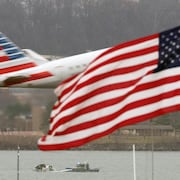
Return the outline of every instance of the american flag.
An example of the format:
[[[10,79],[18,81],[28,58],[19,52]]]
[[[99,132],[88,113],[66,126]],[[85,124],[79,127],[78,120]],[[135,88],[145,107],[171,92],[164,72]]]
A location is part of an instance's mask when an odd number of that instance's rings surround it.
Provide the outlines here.
[[[24,52],[19,48],[8,38],[2,33],[0,32],[0,68],[0,75],[5,74],[12,72],[14,72],[20,70],[29,68],[37,66],[36,65],[36,64],[26,56]]]
[[[180,110],[180,26],[175,28],[156,34],[145,37],[118,45],[110,49],[103,53],[90,63],[86,70],[80,74],[65,81],[56,88],[55,92],[58,98],[51,113],[49,132],[38,141],[38,145],[41,150],[61,150],[79,146],[108,134],[121,127],[147,120],[154,117],[170,112]]]
[[[0,31],[0,62],[3,62],[16,59],[18,58],[22,58],[25,57],[24,53],[14,44],[2,33]]]

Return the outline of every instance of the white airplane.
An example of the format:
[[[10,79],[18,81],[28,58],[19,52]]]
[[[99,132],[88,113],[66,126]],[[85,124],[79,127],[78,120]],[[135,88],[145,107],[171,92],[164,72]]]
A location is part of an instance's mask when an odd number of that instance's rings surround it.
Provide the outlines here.
[[[75,74],[82,72],[91,61],[107,49],[103,49],[86,53],[49,61],[42,56],[29,49],[20,49],[12,42],[2,33],[0,33],[0,87],[11,87],[34,88],[55,88],[61,82],[69,77],[73,76]]]

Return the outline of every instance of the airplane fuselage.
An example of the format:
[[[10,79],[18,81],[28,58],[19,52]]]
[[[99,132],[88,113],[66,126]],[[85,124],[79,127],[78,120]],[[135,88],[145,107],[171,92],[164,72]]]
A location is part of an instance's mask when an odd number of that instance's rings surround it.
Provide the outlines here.
[[[1,75],[0,78],[0,82],[2,82],[0,86],[4,87],[5,86],[13,87],[32,88],[54,88],[58,85],[64,80],[74,75],[83,71],[91,61],[107,49],[102,49],[100,50],[94,51],[82,54],[72,56],[47,62],[39,66],[34,67],[27,69],[13,72]],[[20,78],[14,79],[16,80],[8,78],[10,77],[18,77]],[[4,79],[8,79],[7,80],[3,82],[3,78]],[[25,79],[21,78],[21,77],[26,77]]]

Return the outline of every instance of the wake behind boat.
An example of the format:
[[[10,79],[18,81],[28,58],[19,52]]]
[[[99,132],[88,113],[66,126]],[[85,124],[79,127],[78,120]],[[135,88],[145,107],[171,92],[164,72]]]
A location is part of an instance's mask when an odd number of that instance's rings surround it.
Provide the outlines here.
[[[78,162],[75,167],[70,168],[72,167],[68,168],[67,168],[63,170],[60,171],[62,172],[99,172],[99,168],[91,168],[89,167],[89,163],[86,163],[88,162],[82,163]]]

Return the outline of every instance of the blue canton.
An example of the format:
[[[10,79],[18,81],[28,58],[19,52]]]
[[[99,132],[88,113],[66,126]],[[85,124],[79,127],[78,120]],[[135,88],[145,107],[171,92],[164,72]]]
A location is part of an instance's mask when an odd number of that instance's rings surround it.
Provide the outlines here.
[[[159,42],[159,59],[158,66],[155,70],[155,72],[156,72],[170,68],[171,68],[175,67],[180,66],[180,26],[175,28],[174,28],[170,30],[160,33]]]

